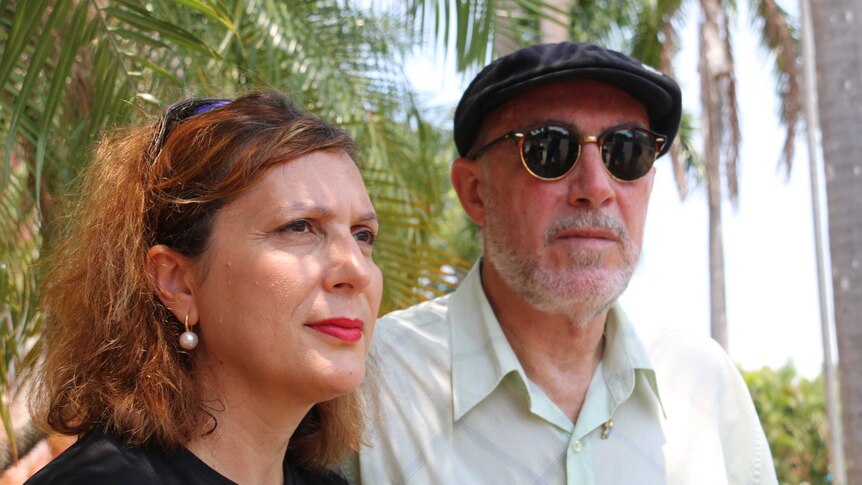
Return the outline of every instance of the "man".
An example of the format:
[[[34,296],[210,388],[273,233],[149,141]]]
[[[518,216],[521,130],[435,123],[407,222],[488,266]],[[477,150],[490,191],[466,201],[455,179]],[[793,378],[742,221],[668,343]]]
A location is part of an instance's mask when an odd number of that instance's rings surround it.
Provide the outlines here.
[[[777,483],[771,456],[748,391],[733,363],[714,342],[667,332],[650,341],[641,340],[616,301],[628,283],[639,257],[646,212],[655,173],[653,161],[668,151],[680,124],[681,90],[672,79],[624,55],[589,44],[563,43],[528,47],[492,62],[470,84],[455,113],[454,137],[460,155],[451,168],[452,183],[468,216],[482,227],[484,255],[454,293],[386,316],[378,324],[372,354],[378,377],[369,384],[375,392],[365,445],[347,471],[351,479],[367,484],[524,484]]]

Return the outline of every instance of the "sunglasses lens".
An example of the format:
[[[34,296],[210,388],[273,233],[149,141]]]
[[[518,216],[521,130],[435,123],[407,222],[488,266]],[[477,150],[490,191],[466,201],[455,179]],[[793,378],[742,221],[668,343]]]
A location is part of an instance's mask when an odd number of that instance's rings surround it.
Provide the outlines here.
[[[621,129],[606,134],[602,146],[602,157],[609,172],[618,179],[626,181],[634,181],[648,173],[655,161],[658,144],[654,135],[647,131],[638,129]]]
[[[553,126],[547,126],[532,130],[524,136],[522,143],[522,154],[524,163],[531,172],[536,176],[543,179],[556,179],[566,174],[572,167],[577,158],[579,147],[576,141],[565,128]]]

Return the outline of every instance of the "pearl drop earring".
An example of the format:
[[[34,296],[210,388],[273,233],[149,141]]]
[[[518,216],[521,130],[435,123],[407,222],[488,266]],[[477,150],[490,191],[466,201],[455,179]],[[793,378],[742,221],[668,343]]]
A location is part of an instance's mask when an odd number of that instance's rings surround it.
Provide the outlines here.
[[[179,339],[179,343],[182,348],[186,350],[193,350],[198,345],[199,339],[196,333],[193,332],[190,327],[188,322],[189,314],[187,313],[184,324],[185,326],[185,332],[182,333]]]

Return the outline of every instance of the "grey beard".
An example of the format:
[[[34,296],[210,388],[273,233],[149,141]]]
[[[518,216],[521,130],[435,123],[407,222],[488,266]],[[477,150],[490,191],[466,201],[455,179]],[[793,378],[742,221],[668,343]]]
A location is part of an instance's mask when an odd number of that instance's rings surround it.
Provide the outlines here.
[[[512,224],[496,215],[489,200],[486,222],[483,232],[485,243],[486,258],[495,268],[507,285],[533,307],[542,312],[565,314],[574,325],[582,326],[610,308],[629,283],[639,256],[640,246],[632,244],[623,225],[613,218],[598,210],[580,210],[557,221],[545,232],[545,244],[549,245],[559,231],[583,227],[604,228],[614,231],[618,238],[624,260],[621,268],[600,273],[604,256],[598,252],[573,249],[570,254],[571,265],[556,271],[542,268],[539,256],[535,254],[518,254],[504,231],[505,224]]]

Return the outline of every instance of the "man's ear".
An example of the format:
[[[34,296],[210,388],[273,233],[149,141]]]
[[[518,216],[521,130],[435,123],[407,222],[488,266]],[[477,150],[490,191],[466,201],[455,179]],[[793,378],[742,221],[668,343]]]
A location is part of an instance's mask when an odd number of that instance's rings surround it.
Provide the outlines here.
[[[198,322],[198,318],[194,289],[195,277],[194,266],[190,258],[175,250],[163,244],[159,244],[150,248],[147,254],[147,271],[150,283],[161,301],[174,315],[180,323],[184,323],[186,316],[191,326]]]
[[[479,226],[484,226],[485,214],[485,195],[484,191],[486,190],[483,169],[479,162],[463,158],[457,158],[453,163],[451,170],[451,181],[463,208],[469,217]]]

